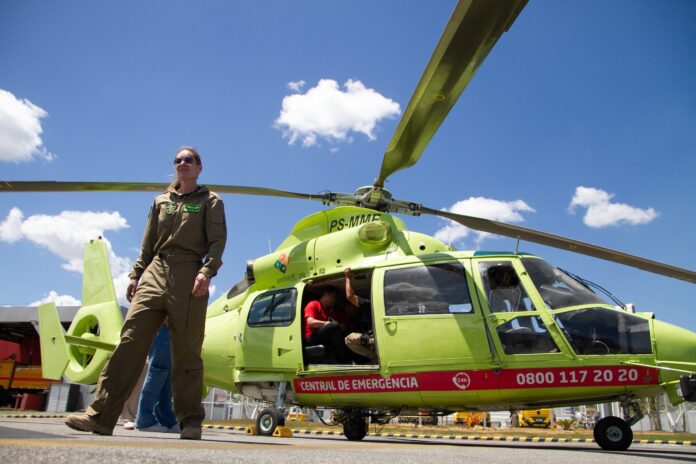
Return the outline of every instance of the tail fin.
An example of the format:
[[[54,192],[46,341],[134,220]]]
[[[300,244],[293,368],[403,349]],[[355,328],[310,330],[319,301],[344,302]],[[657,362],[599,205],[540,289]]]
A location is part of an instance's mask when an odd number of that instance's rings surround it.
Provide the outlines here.
[[[83,255],[83,275],[82,302],[83,306],[88,306],[101,303],[117,301],[108,260],[108,252],[105,240],[91,240],[85,245]]]
[[[61,380],[63,373],[69,362],[66,342],[56,307],[52,301],[39,306],[38,310],[40,334],[40,344],[42,363],[42,374],[44,378],[50,379]]]
[[[45,370],[44,377],[60,379],[63,372],[69,380],[78,383],[91,384],[96,382],[103,366],[119,341],[123,319],[120,307],[116,298],[110,271],[106,243],[102,240],[92,240],[85,245],[84,258],[83,291],[83,305],[76,314],[66,334],[63,333],[55,306],[52,302],[39,307],[41,350],[44,365],[48,366]]]

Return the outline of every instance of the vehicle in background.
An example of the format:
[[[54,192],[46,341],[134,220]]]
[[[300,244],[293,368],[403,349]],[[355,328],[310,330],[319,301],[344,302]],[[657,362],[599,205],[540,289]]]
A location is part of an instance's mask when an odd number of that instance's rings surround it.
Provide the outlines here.
[[[302,408],[295,406],[290,408],[286,421],[308,421],[309,417],[307,413],[302,410]]]
[[[459,411],[454,414],[453,419],[453,423],[460,425],[466,425],[467,427],[482,426],[486,427],[491,425],[490,413],[486,412]]]
[[[50,384],[57,381],[43,378],[41,365],[26,365],[17,350],[12,353],[0,360],[0,406],[7,406],[20,409],[27,409],[38,410],[43,407],[46,396],[46,391],[50,388]],[[0,340],[0,348],[5,352],[12,349],[12,345],[16,344]]]
[[[518,423],[520,427],[532,427],[549,428],[553,420],[553,410],[549,408],[544,408],[540,409],[519,411],[518,416]]]

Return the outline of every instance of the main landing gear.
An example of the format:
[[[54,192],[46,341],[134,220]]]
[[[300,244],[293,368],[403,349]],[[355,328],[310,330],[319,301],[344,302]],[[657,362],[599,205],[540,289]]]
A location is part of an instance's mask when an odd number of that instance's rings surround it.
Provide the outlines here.
[[[613,416],[609,416],[602,419],[597,423],[594,429],[594,438],[598,445],[604,450],[617,451],[623,451],[629,448],[633,440],[633,434],[631,426],[641,420],[643,416],[639,403],[633,398],[622,398],[621,404],[626,420]]]
[[[343,416],[342,424],[344,436],[349,440],[354,441],[360,441],[365,437],[368,431],[368,418],[361,410],[347,410]]]
[[[272,436],[278,426],[285,426],[285,417],[283,413],[280,409],[273,407],[266,407],[259,414],[256,421],[256,429],[259,435]]]
[[[268,407],[263,409],[259,414],[256,421],[256,429],[259,435],[272,436],[277,427],[284,427],[285,425],[286,412],[285,403],[286,402],[287,382],[281,382],[278,387],[278,393],[276,401],[276,407]]]

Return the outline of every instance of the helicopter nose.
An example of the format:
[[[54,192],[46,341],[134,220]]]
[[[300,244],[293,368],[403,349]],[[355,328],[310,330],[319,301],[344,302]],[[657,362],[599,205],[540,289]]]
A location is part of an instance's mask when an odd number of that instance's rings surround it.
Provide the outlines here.
[[[656,358],[660,365],[665,367],[682,371],[661,370],[660,375],[663,382],[677,381],[688,372],[692,372],[696,371],[696,333],[680,327],[664,322],[655,320],[654,323],[654,332],[656,352]]]

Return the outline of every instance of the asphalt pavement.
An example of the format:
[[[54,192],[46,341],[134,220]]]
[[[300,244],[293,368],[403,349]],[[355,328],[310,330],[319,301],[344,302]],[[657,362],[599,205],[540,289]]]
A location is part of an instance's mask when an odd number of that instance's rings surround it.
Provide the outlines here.
[[[73,464],[87,461],[99,464],[148,463],[242,463],[303,464],[316,463],[339,464],[406,463],[423,464],[473,462],[477,464],[498,463],[505,464],[576,463],[607,464],[628,463],[632,464],[655,463],[696,463],[696,448],[687,446],[635,444],[626,452],[605,452],[592,443],[521,443],[461,441],[434,439],[368,437],[359,442],[351,442],[340,436],[309,436],[297,435],[293,438],[278,438],[247,435],[239,430],[204,429],[202,441],[181,441],[176,434],[129,431],[118,426],[111,438],[71,430],[65,426],[60,418],[0,418],[0,460],[3,464],[28,463]]]

